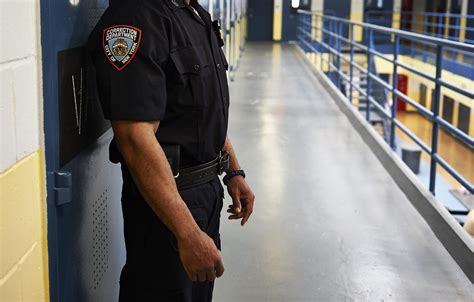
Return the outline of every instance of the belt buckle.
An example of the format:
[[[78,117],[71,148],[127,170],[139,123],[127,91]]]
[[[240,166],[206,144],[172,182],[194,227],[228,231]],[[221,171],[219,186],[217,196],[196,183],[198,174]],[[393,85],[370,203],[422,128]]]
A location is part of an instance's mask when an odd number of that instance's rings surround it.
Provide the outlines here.
[[[218,170],[218,174],[221,175],[229,168],[229,153],[225,151],[220,151],[219,155]]]

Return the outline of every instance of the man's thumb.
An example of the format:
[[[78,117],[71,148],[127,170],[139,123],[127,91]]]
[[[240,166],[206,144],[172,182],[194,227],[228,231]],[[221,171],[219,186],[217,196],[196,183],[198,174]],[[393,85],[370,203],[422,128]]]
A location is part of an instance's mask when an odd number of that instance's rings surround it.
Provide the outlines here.
[[[241,209],[240,196],[241,195],[237,194],[236,195],[232,197],[233,201],[233,205],[234,213],[240,213]]]

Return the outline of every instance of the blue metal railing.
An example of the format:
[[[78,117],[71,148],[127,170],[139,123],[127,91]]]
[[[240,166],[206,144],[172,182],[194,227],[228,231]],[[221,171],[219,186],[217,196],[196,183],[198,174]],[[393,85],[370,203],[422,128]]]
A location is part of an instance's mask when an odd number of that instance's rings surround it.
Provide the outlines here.
[[[366,12],[365,17],[366,23],[388,27],[397,26],[404,30],[470,44],[474,44],[474,27],[468,25],[474,22],[474,15],[449,14],[445,13],[433,13],[403,12],[396,14],[391,11],[377,11],[371,10]],[[474,79],[474,53],[445,48],[443,67],[445,69],[470,79]],[[435,56],[436,50],[426,45],[421,46],[415,41],[403,41],[400,48],[400,52],[420,59],[427,63],[435,64],[436,60]],[[375,38],[375,45],[383,52],[391,52],[391,49],[387,49],[384,45],[392,43],[390,37],[376,33]],[[367,40],[369,37],[363,37]]]
[[[369,23],[379,25],[377,21],[382,20],[386,21],[388,17],[392,19],[390,25],[398,23],[401,29],[423,34],[465,43],[474,44],[474,27],[467,26],[474,20],[474,15],[469,15],[446,13],[422,12],[400,12],[400,14],[395,14],[391,11],[380,11],[372,10],[366,12],[366,22]]]
[[[442,78],[443,64],[443,50],[448,49],[474,53],[474,45],[452,41],[405,31],[329,16],[314,12],[298,10],[298,42],[301,48],[306,52],[316,53],[320,59],[320,68],[341,90],[341,81],[345,81],[349,86],[348,100],[352,103],[354,90],[364,97],[366,102],[365,113],[366,120],[370,121],[371,110],[375,110],[390,121],[389,145],[395,150],[396,127],[400,129],[422,149],[429,154],[431,159],[429,189],[434,195],[436,186],[437,164],[442,167],[464,187],[471,193],[474,193],[474,187],[466,178],[457,171],[445,160],[438,154],[438,136],[440,127],[447,132],[455,136],[469,146],[474,149],[474,138],[456,128],[440,116],[441,89],[448,89],[456,92],[474,101],[474,91],[463,88]],[[434,83],[433,111],[429,110],[398,89],[398,71],[399,67],[412,72]],[[428,45],[436,49],[435,61],[436,71],[434,76],[402,62],[399,58],[401,39],[409,40]],[[397,99],[412,106],[432,123],[431,147],[425,143],[397,119]],[[393,75],[391,84],[381,78],[372,70],[374,65],[370,63],[376,57],[380,58],[393,64]],[[391,106],[389,110],[376,101],[372,95],[371,86],[373,80],[392,93]],[[374,33],[389,35],[393,47],[392,58],[376,50],[374,46]],[[367,86],[365,91],[354,79],[354,68],[367,77]],[[354,41],[355,28],[360,28],[369,37],[365,44]],[[356,52],[366,55],[367,69],[355,61]],[[349,70],[343,70],[341,63],[343,61],[348,64]]]

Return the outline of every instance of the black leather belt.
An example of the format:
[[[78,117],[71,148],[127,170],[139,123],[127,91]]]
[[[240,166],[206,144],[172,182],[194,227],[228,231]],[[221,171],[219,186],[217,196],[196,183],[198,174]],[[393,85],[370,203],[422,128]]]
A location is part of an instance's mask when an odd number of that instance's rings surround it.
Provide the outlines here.
[[[196,186],[212,181],[216,176],[221,174],[229,169],[230,160],[228,152],[221,152],[218,157],[214,160],[210,162],[200,165],[188,168],[180,169],[179,173],[175,177],[176,184],[179,190],[181,190]]]

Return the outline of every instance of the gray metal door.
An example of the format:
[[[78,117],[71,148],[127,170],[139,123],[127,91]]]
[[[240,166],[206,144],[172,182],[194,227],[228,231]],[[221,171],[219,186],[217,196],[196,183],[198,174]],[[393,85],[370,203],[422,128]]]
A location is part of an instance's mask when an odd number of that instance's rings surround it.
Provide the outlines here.
[[[108,0],[41,0],[41,27],[42,43],[45,141],[47,170],[47,206],[50,291],[51,301],[116,301],[118,296],[118,279],[125,256],[122,232],[122,224],[120,204],[120,194],[121,180],[119,167],[108,162],[108,144],[112,136],[110,126],[103,118],[95,93],[93,75],[88,66],[83,46],[88,36],[108,4]]]

